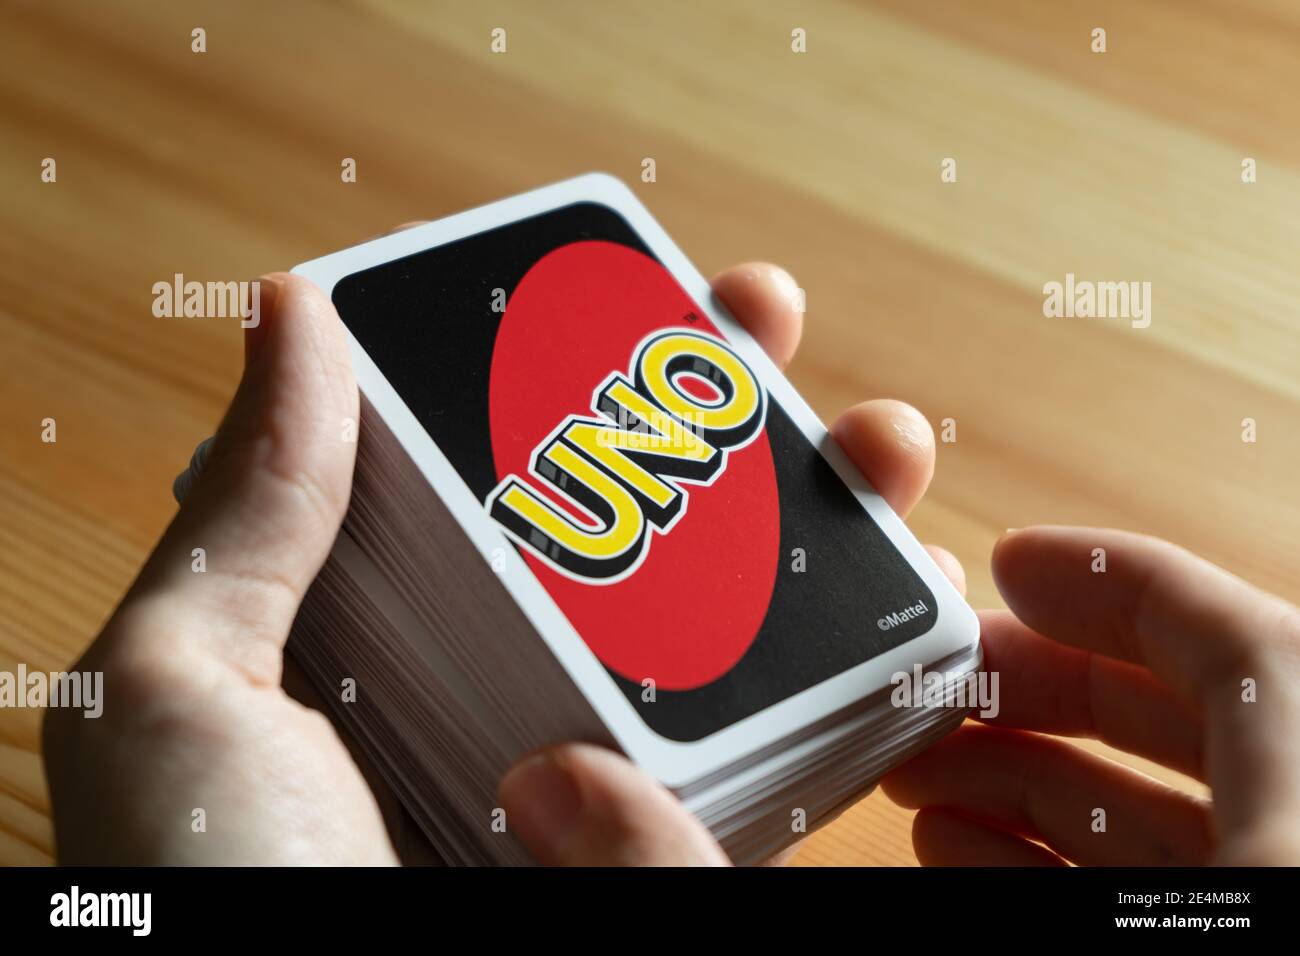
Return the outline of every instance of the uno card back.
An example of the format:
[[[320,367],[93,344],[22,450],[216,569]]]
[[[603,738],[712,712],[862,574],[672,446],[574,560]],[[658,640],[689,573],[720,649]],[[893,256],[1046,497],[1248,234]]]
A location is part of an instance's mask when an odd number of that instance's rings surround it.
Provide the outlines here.
[[[648,727],[670,741],[697,741],[928,632],[940,613],[934,593],[721,331],[620,213],[604,203],[582,200],[347,274],[333,287],[332,298],[347,327],[474,495],[499,523],[530,569]],[[667,452],[646,442],[645,434],[671,438]],[[748,372],[758,384],[757,406],[746,388]]]

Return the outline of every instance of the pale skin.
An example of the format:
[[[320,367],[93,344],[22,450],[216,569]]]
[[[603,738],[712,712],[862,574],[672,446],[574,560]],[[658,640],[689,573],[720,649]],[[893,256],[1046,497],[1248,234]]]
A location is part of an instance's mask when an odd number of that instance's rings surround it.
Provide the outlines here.
[[[104,672],[104,716],[91,721],[68,709],[47,713],[44,744],[60,862],[71,864],[392,864],[413,855],[379,809],[393,800],[360,765],[328,719],[286,692],[285,639],[303,595],[325,560],[348,505],[356,444],[340,440],[340,423],[358,416],[358,397],[340,321],[328,299],[301,277],[274,273],[263,284],[262,325],[246,334],[246,370],[202,474],[130,590],[76,668]],[[1121,532],[1033,527],[1002,537],[993,552],[994,577],[1011,610],[981,613],[988,666],[1000,670],[1002,711],[991,727],[970,723],[885,779],[885,793],[918,812],[912,837],[921,862],[940,864],[1296,863],[1300,861],[1300,621],[1295,608],[1166,543]],[[502,780],[499,796],[511,828],[543,864],[725,865],[728,859],[706,830],[667,791],[617,754],[587,744],[561,744],[523,758]],[[853,406],[834,423],[832,434],[874,487],[904,517],[922,497],[934,472],[934,437],[923,415],[904,403],[880,399]],[[714,279],[715,292],[779,365],[792,359],[802,333],[793,280],[776,266],[749,262]],[[1118,764],[1082,752],[1067,737],[1097,737],[1208,781],[1213,803],[1178,793]],[[963,593],[965,574],[951,553],[930,547],[936,562]],[[1089,809],[1106,806],[1113,839],[1091,839]],[[1109,554],[1106,574],[1091,573],[1091,551],[1100,546]],[[1241,678],[1257,681],[1257,703],[1241,702]],[[194,547],[207,550],[206,574],[190,571]],[[192,831],[195,809],[204,811],[207,834]]]

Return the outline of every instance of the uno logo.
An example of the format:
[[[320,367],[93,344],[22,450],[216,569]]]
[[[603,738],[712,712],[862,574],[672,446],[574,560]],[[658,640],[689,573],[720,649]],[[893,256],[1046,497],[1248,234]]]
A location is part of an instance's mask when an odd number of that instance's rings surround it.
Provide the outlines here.
[[[666,535],[687,510],[689,485],[710,485],[725,470],[728,453],[749,443],[764,425],[766,396],[756,376],[739,356],[719,339],[695,332],[671,330],[652,335],[637,348],[628,377],[615,372],[592,393],[591,410],[608,420],[571,415],[536,448],[529,471],[582,509],[586,521],[576,519],[536,490],[528,480],[511,474],[487,498],[489,513],[518,541],[563,574],[592,583],[611,583],[635,572],[650,548],[650,531]]]
[[[493,480],[486,504],[519,547],[526,564],[602,664],[635,685],[651,677],[660,690],[690,690],[721,678],[747,653],[767,615],[781,555],[781,508],[769,427],[775,409],[753,372],[722,340],[704,312],[656,260],[619,243],[591,240],[560,245],[536,261],[514,287],[495,335],[486,392]]]

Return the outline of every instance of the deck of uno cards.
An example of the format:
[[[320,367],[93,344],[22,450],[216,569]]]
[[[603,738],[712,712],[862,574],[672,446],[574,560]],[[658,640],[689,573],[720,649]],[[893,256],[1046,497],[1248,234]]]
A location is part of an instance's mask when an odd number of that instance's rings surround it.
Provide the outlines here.
[[[314,677],[333,690],[346,675],[358,679],[358,706],[339,708],[444,856],[463,863],[521,861],[519,845],[490,827],[495,784],[511,760],[565,735],[609,742],[681,796],[740,862],[758,859],[793,840],[792,813],[802,808],[810,821],[868,787],[883,771],[960,722],[962,710],[941,705],[900,708],[889,701],[893,675],[942,666],[948,688],[979,667],[977,618],[904,525],[829,437],[826,428],[629,189],[612,177],[591,173],[318,258],[295,269],[326,290],[346,326],[364,404],[354,502],[334,556],[308,601],[292,646]]]

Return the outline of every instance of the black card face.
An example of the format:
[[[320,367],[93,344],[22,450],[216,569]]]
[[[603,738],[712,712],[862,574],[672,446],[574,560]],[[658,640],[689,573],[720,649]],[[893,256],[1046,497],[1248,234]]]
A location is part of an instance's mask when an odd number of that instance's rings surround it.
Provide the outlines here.
[[[938,613],[934,595],[721,333],[618,213],[598,203],[584,201],[355,273],[338,282],[332,297],[345,323],[651,729],[676,742],[700,740],[932,629]]]

